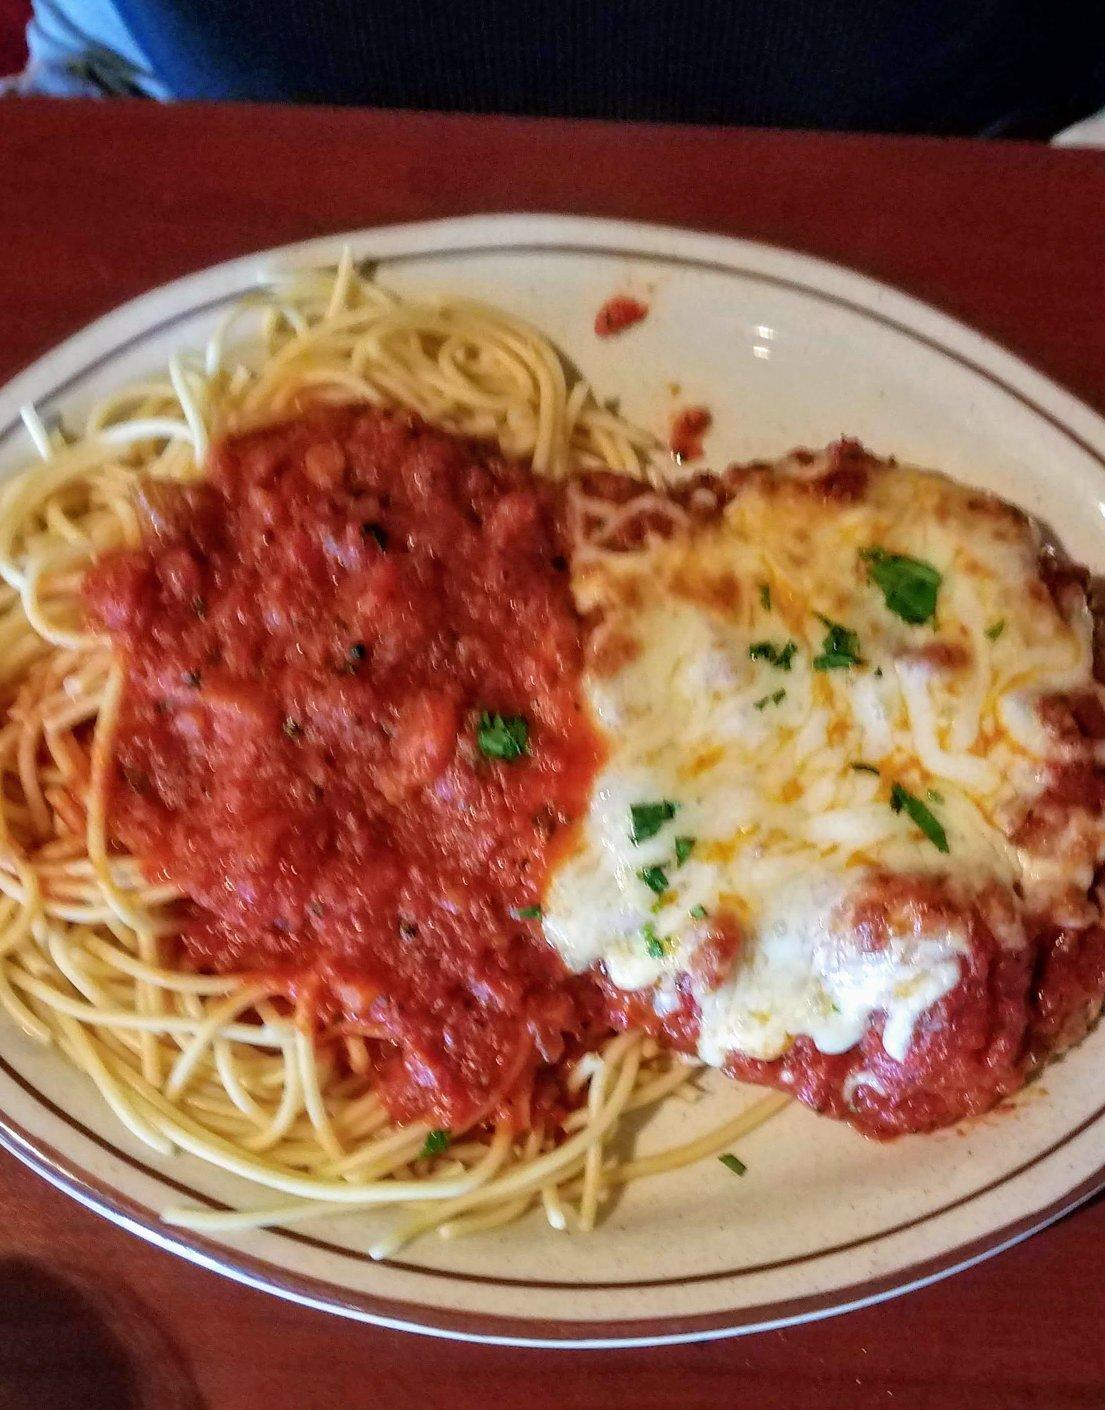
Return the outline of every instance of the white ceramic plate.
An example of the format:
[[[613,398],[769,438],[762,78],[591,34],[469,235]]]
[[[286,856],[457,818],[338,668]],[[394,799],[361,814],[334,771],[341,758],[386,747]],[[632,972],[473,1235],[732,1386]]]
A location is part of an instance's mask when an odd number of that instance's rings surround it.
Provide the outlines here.
[[[463,1339],[576,1347],[665,1343],[739,1333],[828,1315],[920,1285],[992,1254],[1060,1216],[1105,1184],[1105,1027],[1093,1034],[1008,1111],[957,1130],[880,1146],[794,1106],[740,1147],[749,1173],[738,1181],[716,1161],[633,1186],[589,1239],[554,1233],[538,1217],[475,1240],[421,1242],[389,1266],[368,1261],[369,1216],[206,1241],[160,1225],[157,1210],[182,1199],[219,1206],[242,1198],[240,1185],[186,1156],[164,1161],[128,1139],[82,1076],[5,1025],[0,1030],[0,1139],[15,1154],[87,1205],[165,1248],[255,1286],[357,1319]],[[330,238],[236,261],[162,288],[122,308],[57,348],[0,392],[0,472],[8,473],[33,455],[16,415],[22,401],[62,414],[200,341],[222,309],[274,267],[334,262],[347,238],[358,256],[379,258],[381,280],[403,291],[452,291],[498,302],[547,330],[605,396],[618,394],[631,417],[662,428],[677,384],[684,399],[709,404],[717,418],[706,448],[715,464],[854,434],[880,453],[942,467],[963,480],[991,488],[1047,520],[1077,559],[1105,569],[1105,422],[1063,391],[982,337],[930,308],[843,269],[760,245],[666,229],[570,218],[479,217]],[[703,1129],[749,1096],[719,1079],[705,1104],[669,1106],[640,1136],[640,1149]],[[599,342],[590,328],[598,305],[617,291],[641,292],[651,303],[651,317],[625,338]]]

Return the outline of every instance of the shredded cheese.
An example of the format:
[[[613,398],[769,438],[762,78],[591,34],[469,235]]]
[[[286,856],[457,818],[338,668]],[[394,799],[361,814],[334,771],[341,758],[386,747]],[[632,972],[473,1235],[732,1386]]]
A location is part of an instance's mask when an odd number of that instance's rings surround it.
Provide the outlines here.
[[[879,947],[865,946],[854,922],[855,907],[879,876],[946,878],[966,905],[986,887],[1002,887],[1015,907],[1045,907],[1090,886],[1093,865],[1105,856],[1101,823],[1071,861],[1033,854],[1011,838],[1064,746],[1039,718],[1038,701],[1055,693],[1094,689],[1089,612],[1058,607],[1040,581],[1038,533],[1018,512],[930,472],[875,464],[865,492],[854,501],[812,497],[804,481],[819,469],[789,461],[749,479],[720,516],[627,553],[593,551],[576,562],[573,582],[579,606],[632,646],[613,670],[587,669],[587,699],[609,751],[575,847],[552,876],[542,908],[545,934],[575,971],[600,962],[616,986],[649,992],[660,1015],[678,1006],[678,978],[692,976],[713,916],[737,921],[743,937],[733,967],[715,988],[699,984],[699,1057],[720,1065],[731,1051],[771,1060],[804,1034],[829,1054],[858,1043],[873,1016],[884,1015],[883,1045],[892,1058],[905,1058],[919,1018],[958,983],[969,938],[967,921],[900,924]],[[872,549],[914,560],[941,576],[933,618],[917,624],[895,613],[867,571]],[[634,803],[673,801],[675,815],[652,836],[635,844],[629,824]],[[855,635],[860,664],[826,663],[826,635],[834,623]],[[640,873],[661,866],[669,885],[659,900]],[[675,865],[675,836],[696,839],[689,857]],[[895,783],[908,794],[909,806],[890,806]],[[786,641],[798,644],[782,669],[777,658]]]

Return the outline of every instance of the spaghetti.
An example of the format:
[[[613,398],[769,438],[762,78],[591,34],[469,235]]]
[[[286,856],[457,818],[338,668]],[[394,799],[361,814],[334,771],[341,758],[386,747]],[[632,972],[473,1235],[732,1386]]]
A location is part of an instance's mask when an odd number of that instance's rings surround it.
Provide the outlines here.
[[[79,437],[45,425],[30,407],[23,416],[42,463],[6,485],[0,498],[0,686],[7,706],[0,731],[0,1003],[25,1033],[56,1046],[91,1078],[120,1122],[161,1155],[183,1150],[243,1178],[281,1201],[232,1211],[170,1210],[168,1219],[195,1229],[245,1228],[388,1206],[400,1219],[371,1249],[380,1258],[432,1228],[446,1238],[496,1227],[538,1206],[554,1228],[591,1229],[611,1188],[720,1151],[770,1117],[786,1098],[767,1097],[704,1137],[654,1156],[630,1160],[612,1153],[621,1119],[676,1094],[693,1095],[694,1070],[637,1032],[608,1036],[596,1051],[574,1056],[565,1080],[571,1107],[554,1121],[530,1125],[473,1118],[448,1138],[422,1121],[396,1124],[382,1098],[363,1038],[336,1025],[327,1033],[281,973],[211,972],[182,963],[178,887],[158,880],[120,845],[110,802],[127,681],[124,663],[84,612],[81,593],[87,567],[117,549],[142,545],[138,488],[200,483],[214,443],[320,405],[353,403],[408,409],[447,431],[492,443],[548,480],[607,470],[660,485],[654,439],[602,406],[535,330],[490,308],[462,301],[412,302],[391,296],[355,267],[347,251],[337,270],[299,273],[242,302],[221,322],[200,357],[176,356],[165,375],[121,390],[92,408]],[[647,493],[630,507],[578,492],[573,512],[592,525],[592,554],[633,515],[679,516],[679,506]]]

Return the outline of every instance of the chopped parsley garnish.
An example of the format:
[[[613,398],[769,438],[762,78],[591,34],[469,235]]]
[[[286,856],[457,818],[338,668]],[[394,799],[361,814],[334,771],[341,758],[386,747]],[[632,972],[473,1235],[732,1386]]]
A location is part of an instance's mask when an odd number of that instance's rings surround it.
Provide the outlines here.
[[[869,773],[878,776],[880,771],[876,766],[863,762],[855,762],[850,765],[852,771]]]
[[[534,920],[541,919],[543,913],[540,905],[532,905],[512,910],[511,914],[515,919],[522,920]]]
[[[662,866],[654,865],[638,870],[637,875],[652,892],[659,896],[668,890],[668,876]]]
[[[663,958],[667,952],[665,941],[658,936],[653,922],[648,922],[644,925],[642,933],[645,941],[646,951],[650,957],[657,959]]]
[[[506,716],[484,712],[480,715],[477,725],[476,736],[479,751],[487,757],[507,761],[517,759],[528,753],[528,724],[526,718],[520,715]]]
[[[366,649],[364,643],[359,641],[351,644],[347,650],[347,660],[351,663],[358,663],[363,662],[366,656]]]
[[[781,647],[776,646],[773,642],[765,640],[751,644],[749,650],[749,656],[753,659],[762,659],[784,671],[790,671],[792,660],[798,648],[796,643],[791,640]]]
[[[1005,629],[1006,624],[1005,619],[1000,619],[985,629],[985,635],[991,642],[995,641],[1001,636]]]
[[[656,835],[664,824],[674,817],[679,805],[670,800],[632,804],[630,808],[631,820],[630,840],[638,845]]]
[[[747,1171],[747,1167],[744,1162],[734,1155],[726,1153],[718,1157],[719,1161],[730,1171],[739,1176],[745,1175]]]
[[[696,842],[695,837],[685,836],[676,836],[675,841],[675,855],[677,868],[682,866],[686,862],[693,852]]]
[[[430,1157],[439,1155],[445,1152],[451,1143],[451,1133],[444,1129],[433,1129],[427,1135],[423,1147],[420,1153],[420,1157]]]
[[[707,910],[705,906],[700,903],[692,907],[690,911],[691,917],[695,919],[704,919],[707,914]]]
[[[754,708],[758,711],[763,711],[768,704],[777,705],[781,702],[786,695],[786,689],[781,689],[773,693],[765,696],[754,703]]]
[[[303,732],[303,728],[301,724],[292,717],[286,717],[283,722],[282,727],[284,734],[290,739],[295,739],[300,737]]]
[[[822,654],[814,658],[812,663],[813,669],[821,671],[847,668],[862,664],[858,637],[854,631],[818,613],[820,619],[828,629],[822,644]]]
[[[770,586],[765,583],[760,585],[759,593],[761,606],[766,611],[770,611],[772,606],[772,602]]]
[[[890,806],[895,813],[905,812],[916,825],[937,848],[942,853],[947,854],[950,850],[945,829],[924,802],[908,791],[900,783],[894,783],[890,799]]]
[[[938,593],[942,580],[940,572],[929,563],[907,556],[888,553],[880,547],[862,550],[860,555],[867,565],[868,581],[875,583],[883,593],[887,608],[907,622],[921,625],[931,620],[935,614]]]

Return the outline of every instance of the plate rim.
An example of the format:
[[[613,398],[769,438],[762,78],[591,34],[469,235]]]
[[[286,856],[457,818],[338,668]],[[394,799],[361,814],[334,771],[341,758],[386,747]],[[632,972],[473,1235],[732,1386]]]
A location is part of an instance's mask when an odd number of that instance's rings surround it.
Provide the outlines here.
[[[231,1252],[198,1234],[176,1234],[156,1214],[75,1165],[44,1140],[32,1136],[5,1113],[0,1113],[0,1147],[58,1190],[107,1221],[161,1250],[240,1284],[302,1306],[365,1325],[474,1344],[565,1350],[603,1350],[656,1347],[714,1341],[802,1325],[887,1302],[965,1271],[1021,1243],[1077,1209],[1105,1187],[1105,1165],[1048,1206],[921,1263],[874,1278],[804,1297],[747,1309],[658,1318],[580,1321],[510,1317],[434,1307],[435,1322],[413,1316],[428,1306],[349,1290],[339,1297],[334,1284],[283,1269],[263,1259]],[[657,1334],[657,1324],[680,1329]],[[792,1310],[771,1316],[761,1314],[784,1307]]]
[[[102,362],[175,322],[208,311],[256,287],[267,271],[335,261],[346,243],[389,266],[420,258],[470,255],[479,251],[551,251],[646,259],[759,279],[854,311],[938,352],[1012,396],[1105,469],[1105,418],[1024,359],[962,321],[857,270],[777,245],[647,223],[542,214],[480,214],[326,235],[241,256],[167,282],[119,305],[41,355],[0,388],[0,422],[9,406],[16,417],[0,427],[0,445],[19,428],[18,406],[27,400],[50,401]],[[498,1345],[576,1349],[668,1345],[740,1335],[811,1321],[877,1303],[952,1275],[1012,1246],[1073,1210],[1105,1186],[1105,1164],[1051,1203],[933,1257],[862,1282],[744,1309],[621,1320],[563,1321],[472,1312],[345,1289],[194,1235],[172,1232],[151,1209],[134,1202],[0,1112],[0,1146],[78,1202],[154,1245],[242,1283],[313,1308],[399,1330]],[[177,312],[166,320],[148,316],[168,301]],[[31,1100],[50,1106],[48,1097],[32,1088]],[[34,388],[66,372],[46,390]]]

